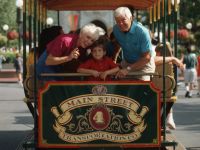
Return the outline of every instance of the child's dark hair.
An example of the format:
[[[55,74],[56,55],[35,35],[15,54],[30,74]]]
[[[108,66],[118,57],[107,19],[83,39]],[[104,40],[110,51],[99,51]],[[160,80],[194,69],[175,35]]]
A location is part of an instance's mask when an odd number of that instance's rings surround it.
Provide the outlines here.
[[[102,47],[105,52],[107,48],[107,42],[108,44],[109,40],[107,36],[103,35],[104,36],[100,36],[98,40],[94,42],[90,48],[92,49],[99,46],[103,46]]]
[[[186,47],[187,53],[191,53],[192,51],[190,46],[188,46]]]

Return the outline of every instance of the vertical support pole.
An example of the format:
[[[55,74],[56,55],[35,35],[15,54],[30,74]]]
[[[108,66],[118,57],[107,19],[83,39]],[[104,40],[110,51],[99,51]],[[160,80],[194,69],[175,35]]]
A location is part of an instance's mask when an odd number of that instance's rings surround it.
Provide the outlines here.
[[[171,27],[171,16],[170,18],[171,14],[171,0],[168,0],[168,6],[167,4],[168,8],[168,39],[169,43],[170,41],[171,36],[170,38]]]
[[[18,27],[18,44],[19,54],[21,50],[21,27],[23,20],[22,12],[22,8],[18,6],[17,7],[17,17],[16,15],[17,20],[16,20]]]
[[[38,110],[37,101],[37,93],[36,86],[37,88],[36,77],[36,36],[37,32],[36,30],[37,14],[37,0],[34,0],[34,18],[33,25],[34,29],[33,27],[34,34],[33,38],[34,44],[34,107],[35,105],[34,114],[35,117],[34,122],[34,127],[35,125],[34,131],[35,135],[34,133],[34,142],[36,148],[38,144],[37,145],[38,141],[38,123],[37,108]]]
[[[165,87],[166,87],[165,83],[166,79],[164,75],[165,75],[165,68],[166,68],[165,64],[166,48],[166,35],[165,37],[166,33],[166,8],[167,0],[164,0],[162,1],[164,6],[163,13],[164,17],[163,15],[163,43],[164,47],[163,58],[163,92],[164,90],[165,92]],[[165,99],[166,95],[165,97],[166,93],[164,92],[163,93],[163,112],[164,116],[163,123],[164,132],[163,136],[163,140],[166,141],[166,97]]]
[[[171,20],[170,22],[171,18],[170,16],[172,15],[169,15],[167,16],[168,20],[168,39],[169,43],[171,38],[170,36],[171,32]]]
[[[157,31],[158,35],[158,41],[160,44],[160,20],[157,21],[158,29]]]
[[[60,14],[58,10],[57,12],[57,21],[59,27],[60,25]]]
[[[23,82],[25,80],[27,72],[26,63],[26,37],[27,39],[26,34],[26,0],[23,0]],[[30,37],[30,34],[29,35]]]
[[[149,27],[150,25],[150,30],[152,30],[152,7],[150,7],[149,10],[149,25],[150,23]]]
[[[160,29],[161,17],[160,18],[161,13],[160,8],[161,10],[160,4],[160,0],[158,0],[157,3],[157,11],[158,25],[158,31],[157,29],[158,35],[158,40],[160,43]]]
[[[41,30],[45,29],[44,28],[44,18],[43,20],[44,16],[44,9],[43,11],[44,7],[44,5],[41,1],[42,5],[41,3]]]
[[[47,21],[46,23],[47,17],[47,11],[46,6],[45,4],[44,11],[44,24],[46,29],[47,27]]]
[[[138,19],[138,10],[135,10],[136,17],[135,17],[138,22],[139,17]],[[131,14],[134,15],[134,14],[135,13]]]
[[[29,52],[31,50],[32,46],[32,35],[33,37],[32,30],[32,21],[33,7],[33,2],[32,1],[34,0],[29,0],[28,7],[28,22],[29,34],[29,36],[30,34],[28,43],[29,45]]]
[[[152,9],[152,31],[154,34],[154,7],[150,8]]]
[[[178,50],[177,49],[177,42],[178,36],[177,32],[178,28],[178,9],[177,4],[175,4],[174,12],[174,56],[177,57]],[[177,67],[173,67],[175,68],[174,71],[174,77],[177,84],[177,75],[178,75],[177,71]],[[174,90],[174,93],[177,89],[177,85]],[[178,2],[175,0],[175,3],[176,3]]]
[[[38,0],[37,5],[37,16],[38,30],[37,34],[38,36],[38,40],[40,35],[41,29],[39,28],[41,28],[40,15],[41,15],[40,6],[41,3],[40,0]]]
[[[155,2],[153,8],[153,12],[154,16],[153,14],[154,18],[154,34],[156,32],[157,24],[157,7]]]

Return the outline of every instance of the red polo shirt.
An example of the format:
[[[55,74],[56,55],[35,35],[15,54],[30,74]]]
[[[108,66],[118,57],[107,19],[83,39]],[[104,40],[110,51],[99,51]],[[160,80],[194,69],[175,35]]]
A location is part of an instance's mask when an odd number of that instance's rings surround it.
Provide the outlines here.
[[[104,72],[104,71],[112,69],[118,66],[119,65],[115,64],[111,58],[105,56],[104,58],[100,60],[96,60],[92,58],[88,60],[84,63],[79,66],[79,68],[90,69],[95,70],[99,72]],[[97,78],[96,78],[92,76],[92,77],[89,78],[89,80],[93,80],[98,81],[103,79]],[[110,80],[110,77],[107,77],[106,80]]]

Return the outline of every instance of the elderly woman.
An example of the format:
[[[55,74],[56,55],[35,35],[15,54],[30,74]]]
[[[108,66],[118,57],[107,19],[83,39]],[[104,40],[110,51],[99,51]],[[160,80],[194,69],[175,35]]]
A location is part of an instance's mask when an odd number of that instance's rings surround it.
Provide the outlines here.
[[[85,25],[81,30],[79,34],[62,34],[55,38],[55,39],[48,43],[46,50],[41,56],[38,61],[37,66],[37,74],[40,75],[42,73],[47,73],[66,72],[76,72],[76,70],[79,64],[87,59],[87,51],[86,51],[89,46],[93,44],[93,42],[97,40],[100,36],[100,32],[99,28],[95,25],[90,23],[90,24]],[[44,81],[45,80],[52,80],[52,78],[43,78]],[[42,79],[40,76],[40,79]]]

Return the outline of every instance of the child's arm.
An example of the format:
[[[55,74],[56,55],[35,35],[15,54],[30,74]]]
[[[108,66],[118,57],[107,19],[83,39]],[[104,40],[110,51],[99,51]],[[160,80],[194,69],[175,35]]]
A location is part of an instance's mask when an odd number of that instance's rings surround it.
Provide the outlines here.
[[[78,68],[77,70],[78,71],[76,72],[89,74],[95,77],[99,77],[100,72],[99,74],[99,72],[95,70],[82,68]]]
[[[183,69],[183,65],[181,61],[182,60],[180,60],[177,58],[173,56],[168,56],[166,57],[165,58],[165,63],[173,63],[174,64],[181,69]],[[160,65],[163,64],[163,56],[155,56],[155,63],[156,65]]]
[[[104,72],[100,73],[100,78],[104,80],[105,80],[108,75],[111,75],[116,73],[121,69],[118,67],[114,67],[116,68],[113,68]]]

